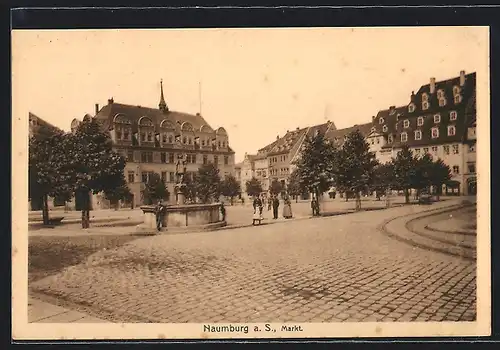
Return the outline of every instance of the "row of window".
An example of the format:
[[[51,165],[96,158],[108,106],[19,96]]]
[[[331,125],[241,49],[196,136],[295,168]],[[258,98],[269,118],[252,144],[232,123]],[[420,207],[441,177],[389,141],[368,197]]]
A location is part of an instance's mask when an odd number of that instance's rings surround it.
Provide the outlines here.
[[[453,125],[449,125],[447,128],[447,135],[450,136],[454,136],[456,133],[456,127]],[[431,129],[431,138],[434,139],[439,138],[439,128],[435,127],[434,127],[432,128]],[[415,130],[414,133],[414,139],[417,140],[422,140],[422,131],[420,130]],[[400,134],[400,138],[401,142],[407,142],[408,140],[408,134],[407,132],[403,132]],[[393,140],[392,135],[389,135],[388,140],[390,144]]]
[[[216,145],[220,148],[224,148],[228,147],[228,143],[224,140],[216,140],[208,138],[203,138],[187,136],[183,136],[181,140],[179,140],[182,144],[189,145],[194,145],[199,139],[199,143],[202,146],[209,146],[212,142],[212,145]],[[134,137],[139,138],[140,142],[155,142],[155,136],[157,141],[160,141],[160,134],[155,134],[151,131],[147,132],[141,132]],[[115,134],[117,140],[124,141],[131,141],[132,139],[131,130],[127,128],[120,128],[116,127]],[[164,133],[161,136],[161,142],[165,144],[173,144],[175,141],[174,134]]]
[[[429,154],[429,147],[426,147],[422,148],[422,153],[420,148],[415,148],[415,154],[419,155],[421,154]],[[451,149],[452,149],[453,154],[458,154],[460,153],[460,149],[458,144],[454,144]],[[450,154],[450,146],[448,145],[443,145],[443,152],[446,156]],[[436,155],[438,154],[439,146],[432,146],[431,148],[432,154]]]
[[[267,177],[267,173],[266,170],[257,170],[256,172],[256,176],[259,177],[263,177],[263,178]]]
[[[455,86],[453,89],[453,99],[455,104],[458,104],[462,102],[462,97],[461,93],[460,88],[459,86]],[[441,107],[446,106],[447,102],[445,95],[443,90],[438,90],[437,95],[438,100],[440,108]],[[430,108],[429,96],[425,93],[423,93],[422,96],[422,110],[426,110]],[[415,111],[416,107],[414,103],[411,103],[408,107],[408,111],[411,113]]]
[[[275,164],[274,163],[278,162],[278,158],[276,155],[275,157],[271,157],[269,160],[270,165],[271,164]],[[286,155],[283,155],[279,156],[279,161],[281,162],[285,162],[287,160],[288,156]]]
[[[177,181],[175,174],[175,172],[167,172],[163,171],[162,173],[161,171],[161,181],[165,183],[176,183]],[[143,183],[147,183],[152,176],[153,176],[154,172],[144,171],[146,172],[141,172],[141,182]],[[135,181],[135,172],[133,171],[128,171],[127,179],[129,183],[134,183]],[[194,173],[192,172],[186,172],[185,176],[189,179],[193,180]]]
[[[452,121],[456,121],[457,119],[457,112],[455,111],[450,111],[449,114],[449,120]],[[434,123],[437,124],[441,122],[441,113],[437,113],[433,115]],[[421,116],[417,118],[417,126],[422,126],[424,123],[425,117]],[[407,119],[403,121],[403,127],[405,128],[409,128],[410,126],[410,120]],[[382,116],[379,120],[379,124],[385,124],[385,120]],[[387,127],[388,126],[384,125],[383,130],[385,132],[387,131]],[[375,131],[375,128],[372,128],[372,131]]]
[[[150,151],[142,151],[140,154],[140,163],[155,163],[154,152]],[[176,162],[175,153],[160,152],[160,163],[170,163],[172,164]],[[193,153],[187,153],[186,156],[186,163],[191,164],[196,164],[198,156]],[[134,162],[134,150],[128,150],[125,152],[122,151],[122,154],[126,157],[127,161]],[[208,155],[202,155],[201,159],[203,164],[209,164]],[[213,164],[219,164],[219,158],[216,154],[213,157]],[[224,165],[229,165],[229,156],[224,156]]]
[[[289,174],[289,168],[281,168],[279,169],[270,169],[269,172],[271,176],[285,175]]]
[[[475,163],[468,163],[467,165],[467,169],[469,174],[475,174],[476,172],[476,167]],[[460,173],[460,168],[458,165],[454,165],[453,167],[452,165],[452,173],[455,175],[459,175]]]

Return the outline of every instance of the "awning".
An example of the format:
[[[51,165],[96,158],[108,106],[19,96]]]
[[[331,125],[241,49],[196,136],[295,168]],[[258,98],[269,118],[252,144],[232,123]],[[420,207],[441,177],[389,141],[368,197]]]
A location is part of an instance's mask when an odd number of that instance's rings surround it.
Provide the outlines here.
[[[458,187],[460,186],[460,182],[455,180],[450,180],[446,182],[446,186],[451,187]]]

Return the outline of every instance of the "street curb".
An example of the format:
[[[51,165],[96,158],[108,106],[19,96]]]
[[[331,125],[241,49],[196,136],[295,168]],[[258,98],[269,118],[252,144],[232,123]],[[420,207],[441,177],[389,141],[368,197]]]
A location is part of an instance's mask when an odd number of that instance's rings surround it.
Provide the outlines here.
[[[392,232],[386,227],[392,222],[401,219],[407,218],[415,215],[419,216],[412,218],[404,223],[405,229],[412,234],[422,236],[407,228],[407,223],[413,220],[439,215],[443,213],[454,211],[458,209],[475,205],[473,204],[467,204],[461,203],[441,208],[426,210],[416,214],[412,213],[392,218],[384,221],[378,228],[381,232],[390,237],[415,247],[429,251],[433,251],[460,258],[472,261],[476,261],[476,258],[470,256],[458,254],[448,249],[432,246],[419,243],[412,239],[403,237],[396,233]],[[425,237],[426,239],[433,240],[432,238]]]

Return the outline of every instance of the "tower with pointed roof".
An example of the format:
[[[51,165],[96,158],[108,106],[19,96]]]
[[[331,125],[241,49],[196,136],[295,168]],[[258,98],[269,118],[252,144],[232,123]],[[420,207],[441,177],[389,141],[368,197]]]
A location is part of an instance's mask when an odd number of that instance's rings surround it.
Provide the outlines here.
[[[169,111],[168,107],[165,101],[163,89],[162,78],[160,81],[161,97],[160,95],[159,109],[164,113]]]

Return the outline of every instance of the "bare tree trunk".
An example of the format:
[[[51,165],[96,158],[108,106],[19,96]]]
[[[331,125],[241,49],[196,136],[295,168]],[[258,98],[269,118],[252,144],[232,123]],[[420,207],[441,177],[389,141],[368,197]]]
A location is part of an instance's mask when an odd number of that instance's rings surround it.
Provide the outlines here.
[[[388,187],[386,190],[386,208],[389,208],[390,206],[390,196],[389,198],[390,193],[390,189]]]
[[[48,197],[45,193],[42,198],[42,210],[43,224],[45,225],[49,225],[49,221],[50,221],[49,217],[48,202]]]
[[[408,204],[409,204],[410,200],[409,199],[409,190],[410,189],[406,188],[404,190],[405,199],[405,203]]]

